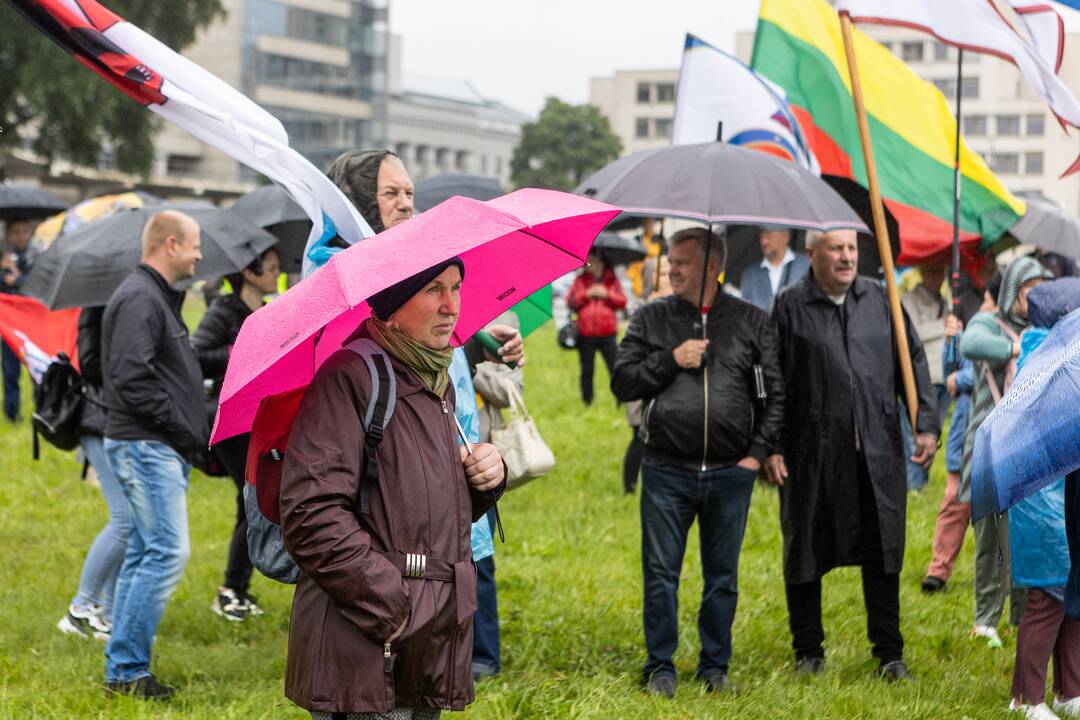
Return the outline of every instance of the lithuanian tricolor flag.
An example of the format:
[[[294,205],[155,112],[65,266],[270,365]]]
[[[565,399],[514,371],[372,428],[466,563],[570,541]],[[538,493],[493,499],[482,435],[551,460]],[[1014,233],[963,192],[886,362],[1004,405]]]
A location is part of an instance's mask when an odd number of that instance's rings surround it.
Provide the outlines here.
[[[953,111],[942,94],[930,83],[921,79],[885,48],[854,29],[855,48],[882,195],[900,225],[901,265],[946,254],[952,243],[953,183],[956,124]],[[783,88],[821,166],[822,174],[848,177],[867,188],[866,171],[858,133],[839,19],[836,11],[823,0],[762,0],[751,67]],[[1010,194],[979,156],[961,143],[962,174],[960,224],[962,241],[970,248],[980,238],[983,250],[996,240],[1026,211],[1022,201]]]

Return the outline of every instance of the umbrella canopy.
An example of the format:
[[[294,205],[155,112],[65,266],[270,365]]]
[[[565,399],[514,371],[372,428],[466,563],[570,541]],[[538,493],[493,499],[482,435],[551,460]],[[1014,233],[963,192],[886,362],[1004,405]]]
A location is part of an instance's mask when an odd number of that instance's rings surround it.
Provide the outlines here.
[[[414,205],[416,212],[423,212],[443,202],[453,196],[461,196],[481,201],[491,200],[504,194],[501,184],[497,178],[477,175],[461,174],[444,174],[418,182],[414,190]]]
[[[234,344],[224,382],[211,443],[249,431],[261,398],[308,385],[320,365],[340,347],[370,313],[366,300],[375,293],[453,256],[461,257],[466,270],[461,292],[461,311],[451,343],[459,345],[518,300],[583,264],[595,236],[619,210],[608,205],[557,191],[525,189],[486,203],[457,197],[333,256],[325,266],[246,319]]]
[[[605,262],[609,265],[627,264],[643,260],[647,254],[646,250],[642,244],[634,239],[624,237],[614,232],[606,231],[600,233],[593,245],[593,249],[603,250]]]
[[[300,206],[278,185],[269,185],[253,191],[240,198],[230,209],[237,214],[270,233],[278,240],[278,249],[280,256],[282,273],[300,273],[303,254],[313,223]]]
[[[191,216],[200,226],[202,260],[196,265],[196,277],[182,283],[181,287],[196,280],[215,278],[241,270],[277,242],[273,236],[230,211],[203,204],[162,204],[124,211],[91,223],[68,235],[36,257],[33,269],[23,289],[24,294],[35,297],[51,309],[93,306],[107,303],[112,293],[141,260],[141,236],[143,228],[151,216],[165,209],[178,210]]]
[[[1023,369],[1010,389],[979,428],[976,435],[972,460],[972,511],[974,520],[1003,511],[1017,502],[1080,467],[1080,409],[1076,400],[1080,395],[1080,310],[1075,310],[1056,324],[1039,347],[1027,358]]]
[[[655,217],[677,217],[711,223],[769,225],[820,230],[848,228],[869,234],[868,228],[849,205],[819,177],[790,163],[753,150],[716,142],[666,147],[637,152],[608,164],[575,189],[576,193],[622,207],[627,213]]]
[[[39,188],[22,185],[8,184],[0,184],[0,219],[6,222],[38,219],[47,217],[65,209],[66,204],[48,192]]]
[[[1080,222],[1049,200],[1025,198],[1028,210],[1008,232],[1019,242],[1034,245],[1042,250],[1056,253],[1080,261]]]
[[[69,233],[91,222],[129,209],[164,203],[163,199],[141,190],[117,194],[109,194],[83,200],[65,211],[46,219],[35,228],[33,240],[36,246],[42,249],[48,248],[59,236]]]

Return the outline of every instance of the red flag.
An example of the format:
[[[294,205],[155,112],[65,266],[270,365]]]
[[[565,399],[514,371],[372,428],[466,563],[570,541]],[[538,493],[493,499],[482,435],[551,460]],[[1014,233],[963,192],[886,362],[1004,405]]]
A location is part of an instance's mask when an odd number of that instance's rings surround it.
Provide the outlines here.
[[[64,352],[77,367],[77,340],[79,308],[51,311],[35,299],[18,295],[0,294],[0,336],[7,345],[12,348],[27,367],[34,382],[39,383],[45,370],[60,352]]]

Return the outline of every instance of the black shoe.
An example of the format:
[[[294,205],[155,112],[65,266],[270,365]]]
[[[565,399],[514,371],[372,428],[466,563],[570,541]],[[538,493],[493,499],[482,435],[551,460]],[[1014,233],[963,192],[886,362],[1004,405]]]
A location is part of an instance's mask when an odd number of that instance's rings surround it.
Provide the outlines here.
[[[922,581],[920,587],[923,593],[931,594],[944,591],[946,586],[946,581],[935,576],[927,576]]]
[[[719,693],[729,689],[733,690],[733,688],[729,688],[727,672],[722,670],[714,670],[698,676],[699,681],[703,683],[708,692]]]
[[[880,677],[893,682],[912,682],[914,679],[903,660],[896,660],[882,664],[879,670]]]
[[[176,689],[162,684],[151,674],[133,681],[123,682],[106,682],[105,689],[109,695],[120,694],[147,700],[168,700],[176,693]]]
[[[676,681],[673,675],[666,673],[655,673],[648,679],[646,689],[649,694],[658,695],[668,698],[673,698],[676,690]]]
[[[804,657],[796,660],[795,670],[797,675],[802,677],[815,675],[819,675],[823,672],[825,664],[825,658],[821,657]]]

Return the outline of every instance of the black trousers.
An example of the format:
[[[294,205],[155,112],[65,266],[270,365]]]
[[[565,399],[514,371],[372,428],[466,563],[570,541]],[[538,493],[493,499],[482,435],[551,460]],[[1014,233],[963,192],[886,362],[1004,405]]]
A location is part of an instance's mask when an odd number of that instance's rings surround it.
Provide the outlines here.
[[[903,640],[900,628],[899,573],[885,573],[876,505],[864,459],[859,465],[860,541],[864,551],[862,562],[862,579],[864,602],[867,614],[867,629],[873,655],[883,664],[902,658]],[[812,582],[785,585],[790,627],[796,659],[824,657],[824,634],[821,605],[821,578]]]
[[[580,377],[580,385],[582,398],[586,405],[591,404],[594,396],[593,382],[595,362],[595,352],[599,349],[609,373],[612,374],[617,350],[615,335],[603,337],[580,337],[578,346],[581,370]]]
[[[250,435],[244,434],[223,441],[215,446],[215,450],[237,489],[236,508],[236,519],[229,548],[223,586],[233,590],[240,595],[247,595],[253,568],[248,552],[246,515],[244,505],[243,492],[245,481],[245,467]]]

